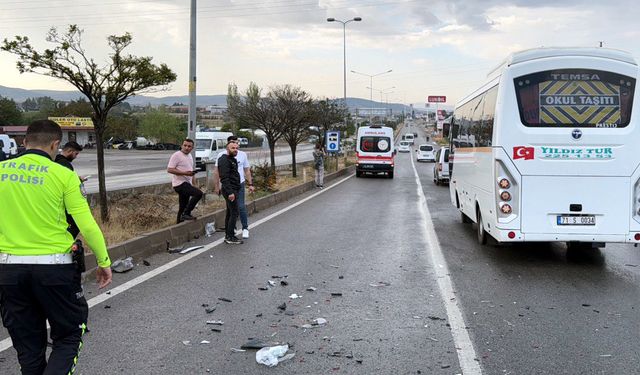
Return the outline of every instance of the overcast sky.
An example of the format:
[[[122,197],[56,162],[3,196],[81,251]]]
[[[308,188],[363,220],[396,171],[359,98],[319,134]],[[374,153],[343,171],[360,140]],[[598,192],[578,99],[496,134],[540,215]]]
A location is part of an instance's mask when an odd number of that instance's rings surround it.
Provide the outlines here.
[[[198,2],[197,41],[197,91],[198,95],[225,94],[229,83],[234,82],[243,90],[252,81],[263,87],[287,83],[302,87],[316,97],[343,97],[343,37],[341,24],[325,22],[328,16],[344,20],[362,16],[362,21],[347,24],[347,96],[369,98],[369,78],[348,72],[354,70],[367,74],[376,74],[393,68],[392,73],[373,78],[373,89],[391,92],[384,96],[373,90],[373,100],[387,99],[391,102],[424,103],[428,95],[446,95],[448,104],[452,104],[482,83],[487,72],[501,62],[510,52],[542,46],[597,46],[601,40],[605,47],[627,50],[640,59],[640,9],[635,0],[600,1],[542,0],[432,0],[211,0]],[[140,1],[110,0],[45,0],[0,0],[0,39],[21,35],[29,36],[32,44],[42,49],[49,46],[45,41],[46,32],[52,25],[62,29],[69,24],[78,24],[84,31],[84,43],[91,56],[102,62],[108,52],[106,37],[131,32],[134,41],[127,52],[139,56],[152,56],[155,63],[165,63],[178,74],[178,80],[166,91],[152,96],[188,95],[189,21],[190,0]],[[74,89],[62,81],[38,75],[18,73],[13,55],[0,51],[0,85],[30,89]]]

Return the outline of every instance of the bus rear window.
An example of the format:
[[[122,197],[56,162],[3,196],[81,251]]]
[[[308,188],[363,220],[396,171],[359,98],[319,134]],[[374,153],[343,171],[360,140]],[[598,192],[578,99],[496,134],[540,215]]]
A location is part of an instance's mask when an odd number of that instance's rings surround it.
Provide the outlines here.
[[[611,128],[626,127],[630,121],[636,79],[614,73],[596,70],[578,69],[565,69],[540,72],[515,78],[514,82],[521,121],[525,126],[534,127],[590,127]]]
[[[391,142],[389,137],[367,136],[365,137],[361,137],[359,147],[360,151],[365,152],[386,152],[390,151]]]

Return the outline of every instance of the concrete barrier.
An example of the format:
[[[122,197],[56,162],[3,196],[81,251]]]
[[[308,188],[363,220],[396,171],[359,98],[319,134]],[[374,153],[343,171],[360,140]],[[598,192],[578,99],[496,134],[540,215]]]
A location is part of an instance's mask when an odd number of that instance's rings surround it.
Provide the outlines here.
[[[176,247],[190,240],[203,235],[206,223],[214,221],[219,228],[223,225],[225,217],[225,209],[221,209],[201,216],[197,220],[188,221],[148,233],[109,247],[109,254],[112,261],[131,256],[135,262],[154,254],[167,251],[168,247]],[[251,215],[271,207],[314,189],[315,181],[310,181],[253,201],[246,201],[247,213]],[[94,277],[97,265],[94,254],[87,254],[85,262],[87,270],[84,277]],[[354,172],[356,166],[351,166],[325,176],[325,183],[329,182]]]

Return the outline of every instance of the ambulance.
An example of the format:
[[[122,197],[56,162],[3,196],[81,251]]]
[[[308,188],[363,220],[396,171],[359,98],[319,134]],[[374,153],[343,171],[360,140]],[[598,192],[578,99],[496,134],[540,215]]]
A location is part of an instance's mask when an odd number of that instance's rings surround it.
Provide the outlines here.
[[[377,174],[382,173],[386,174],[389,178],[393,178],[394,172],[394,152],[393,129],[389,127],[379,126],[374,125],[372,126],[359,127],[357,135],[356,158],[356,177],[360,177],[366,174]]]

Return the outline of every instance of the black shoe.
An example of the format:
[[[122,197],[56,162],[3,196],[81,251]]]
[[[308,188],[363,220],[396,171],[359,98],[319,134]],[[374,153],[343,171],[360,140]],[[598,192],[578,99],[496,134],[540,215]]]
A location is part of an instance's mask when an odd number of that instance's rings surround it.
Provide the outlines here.
[[[189,214],[183,214],[181,218],[183,220],[196,220],[196,217],[193,216]]]
[[[230,238],[225,238],[224,242],[228,244],[243,244],[243,241],[234,236]]]

